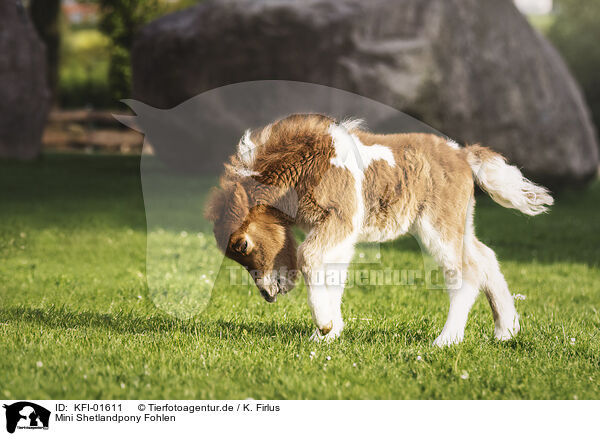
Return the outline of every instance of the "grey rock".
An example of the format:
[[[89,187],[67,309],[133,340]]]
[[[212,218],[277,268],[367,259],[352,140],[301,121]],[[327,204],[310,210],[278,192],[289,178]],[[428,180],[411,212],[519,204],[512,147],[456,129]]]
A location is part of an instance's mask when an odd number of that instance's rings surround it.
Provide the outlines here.
[[[14,0],[0,0],[0,115],[0,157],[5,158],[31,159],[37,156],[41,149],[41,138],[50,103],[50,93],[47,86],[44,45],[38,37],[25,10]]]
[[[292,80],[327,85],[362,95],[406,112],[462,143],[480,143],[498,150],[537,181],[555,186],[578,184],[590,180],[598,171],[598,149],[594,128],[579,88],[554,48],[532,28],[510,1],[486,0],[312,0],[298,2],[287,0],[209,0],[189,9],[163,17],[141,29],[133,48],[133,97],[158,108],[170,108],[202,92],[229,84],[255,80]]]

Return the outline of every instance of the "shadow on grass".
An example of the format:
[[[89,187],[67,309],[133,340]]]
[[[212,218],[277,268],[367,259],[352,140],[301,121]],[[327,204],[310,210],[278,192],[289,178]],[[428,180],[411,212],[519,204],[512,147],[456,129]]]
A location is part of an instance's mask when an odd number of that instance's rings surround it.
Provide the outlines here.
[[[159,315],[140,317],[128,312],[119,312],[110,314],[90,311],[72,311],[64,307],[57,307],[53,306],[41,309],[20,306],[0,309],[0,317],[7,321],[20,322],[60,329],[71,328],[89,328],[110,330],[121,334],[138,334],[152,332],[182,331],[188,333],[194,332],[195,325],[193,321],[184,321]]]
[[[232,339],[238,341],[247,338],[257,342],[273,340],[282,344],[311,344],[309,337],[315,329],[309,320],[287,320],[282,323],[272,320],[243,321],[194,319],[181,320],[162,315],[139,316],[131,312],[101,313],[90,311],[73,311],[65,307],[31,308],[19,306],[0,309],[0,317],[4,322],[23,323],[35,326],[42,326],[59,331],[66,329],[94,329],[102,333],[106,331],[125,335],[148,334],[167,334],[179,333],[187,335],[209,337],[225,341]],[[334,347],[352,345],[381,346],[382,350],[392,342],[395,347],[414,346],[429,348],[433,351],[438,349],[430,346],[438,331],[432,320],[425,319],[418,322],[410,321],[379,327],[374,326],[362,327],[349,324],[339,340],[332,343],[315,344],[314,346]],[[549,341],[542,335],[538,335],[534,338],[529,334],[522,334],[504,343],[492,339],[481,342],[480,346],[491,346],[498,350],[523,353],[534,356],[541,352],[547,353]],[[566,353],[567,358],[584,359],[597,368],[600,364],[597,355],[597,347],[584,346],[574,347],[570,344],[555,344],[551,348],[559,355]],[[454,347],[445,351],[453,353],[460,351],[461,347]],[[399,358],[394,354],[393,359]]]
[[[203,334],[224,338],[231,336],[238,338],[248,335],[259,337],[304,337],[311,333],[310,327],[299,322],[287,321],[283,324],[273,321],[261,321],[243,322],[216,320],[202,320],[196,319],[182,320],[162,315],[138,316],[131,312],[101,313],[90,311],[72,311],[65,307],[31,308],[20,306],[0,309],[0,319],[11,322],[19,322],[59,329],[78,328],[89,328],[101,330],[108,330],[122,334],[134,334],[178,332],[191,335]]]
[[[197,319],[181,320],[163,315],[139,316],[131,312],[101,313],[90,311],[72,311],[65,307],[31,308],[19,306],[0,309],[0,320],[30,324],[56,329],[83,329],[88,328],[109,331],[122,334],[170,333],[177,332],[190,335],[200,335],[226,339],[230,337],[238,339],[248,336],[255,339],[278,338],[288,341],[294,338],[301,342],[307,342],[314,330],[312,323],[299,320],[287,320],[282,323],[275,321],[238,321]],[[402,344],[426,344],[432,341],[432,325],[414,326],[407,322],[392,326],[379,328],[360,328],[351,325],[346,328],[341,339],[347,343],[356,343],[375,344],[393,341]]]

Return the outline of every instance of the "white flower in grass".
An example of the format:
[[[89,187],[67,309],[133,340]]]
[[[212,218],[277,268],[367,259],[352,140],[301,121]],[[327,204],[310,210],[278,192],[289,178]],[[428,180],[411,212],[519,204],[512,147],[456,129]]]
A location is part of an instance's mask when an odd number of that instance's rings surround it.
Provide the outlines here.
[[[326,360],[328,361],[331,360],[331,356],[326,356]]]
[[[526,300],[527,296],[522,294],[516,293],[518,294],[513,294],[514,301],[515,300]]]
[[[363,259],[365,256],[366,255],[362,252],[359,253],[359,258]]]
[[[126,383],[121,383],[120,385],[121,389],[124,389],[126,385],[124,384]]]
[[[37,367],[39,368],[43,367],[43,362],[39,361],[37,361],[36,364]]]
[[[416,359],[417,361],[421,361],[422,360],[422,356],[418,355],[417,355]]]
[[[576,339],[574,338],[570,338],[570,341],[572,345],[574,345],[576,341]]]
[[[355,363],[352,364],[353,367],[357,367],[357,364]]]
[[[467,371],[465,370],[463,370],[463,371],[460,377],[461,377],[461,379],[465,380],[469,378],[469,375]]]

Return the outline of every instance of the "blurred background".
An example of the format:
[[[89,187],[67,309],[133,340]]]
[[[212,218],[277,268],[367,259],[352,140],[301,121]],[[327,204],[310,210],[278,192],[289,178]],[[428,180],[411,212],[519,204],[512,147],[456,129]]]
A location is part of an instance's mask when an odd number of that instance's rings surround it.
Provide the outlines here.
[[[43,150],[60,150],[113,153],[140,153],[142,148],[142,136],[121,126],[110,114],[124,109],[119,100],[131,97],[131,48],[135,34],[143,25],[161,16],[197,3],[192,0],[164,0],[122,1],[100,0],[86,1],[64,0],[23,0],[21,4],[45,48],[46,77],[50,95],[50,110],[42,138]],[[10,0],[6,3],[20,3]]]
[[[111,153],[141,153],[142,136],[138,133],[124,128],[109,114],[125,110],[119,100],[132,97],[132,50],[136,36],[145,25],[162,16],[193,6],[200,2],[193,0],[21,0],[2,0],[5,8],[20,8],[27,16],[18,19],[31,22],[31,31],[36,33],[43,46],[29,45],[32,57],[43,51],[43,65],[35,65],[36,70],[44,69],[49,98],[49,112],[42,129],[41,143],[44,151],[59,150]],[[546,37],[559,52],[582,92],[593,122],[597,126],[600,121],[600,51],[597,44],[600,39],[600,1],[552,0],[515,0],[514,4],[537,31]],[[17,139],[12,146],[7,139],[0,148],[0,153],[7,157],[37,157],[41,150],[38,146],[36,136],[27,136],[32,145],[24,145]],[[441,122],[436,124],[436,117],[422,113],[402,101],[390,101],[391,105],[412,114],[443,132],[452,135]],[[164,106],[173,106],[192,96],[190,92],[164,99],[153,99],[155,92],[143,90],[136,96]],[[367,95],[374,93],[332,77],[312,79],[317,83],[332,85]],[[204,13],[206,27],[218,25],[219,17]],[[278,78],[279,72],[259,73],[257,77],[263,79]],[[10,41],[11,26],[3,26],[2,37]],[[411,82],[411,78],[404,76],[400,66],[396,80]],[[28,152],[10,152],[10,147],[30,147]],[[14,71],[14,78],[24,77],[28,65],[22,65],[23,72]],[[289,20],[281,14],[280,26],[287,26]],[[8,12],[3,20],[17,19],[17,15]],[[235,78],[225,78],[221,84],[233,83]],[[576,175],[588,180],[590,175],[588,170],[586,175]],[[156,27],[149,32],[162,32],[161,28]],[[227,38],[236,36],[221,36],[224,46]],[[204,53],[189,53],[189,56],[202,56]],[[408,19],[418,23],[419,18],[414,16]],[[512,90],[495,89],[500,94]],[[15,87],[4,81],[2,87]],[[215,9],[225,9],[225,6],[211,6]],[[203,26],[202,21],[189,26]],[[494,9],[490,1],[485,8]],[[211,59],[204,58],[204,64],[210,63]],[[35,105],[40,110],[39,96]],[[141,73],[138,81],[146,80]],[[255,78],[250,72],[247,80]],[[198,30],[195,37],[203,37]],[[191,18],[199,13],[188,13]],[[215,62],[224,62],[218,56]],[[473,140],[486,139],[479,136]],[[461,8],[460,2],[454,7]]]

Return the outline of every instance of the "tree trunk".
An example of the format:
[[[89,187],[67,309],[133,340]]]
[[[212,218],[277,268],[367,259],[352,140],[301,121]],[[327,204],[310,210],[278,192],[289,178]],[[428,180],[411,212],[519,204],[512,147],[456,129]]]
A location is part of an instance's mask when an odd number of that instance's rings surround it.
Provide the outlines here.
[[[46,48],[46,53],[47,75],[48,85],[52,94],[52,100],[56,101],[56,90],[58,82],[58,70],[60,38],[59,23],[60,5],[62,0],[30,0],[30,15],[33,23],[40,37],[45,44]]]

